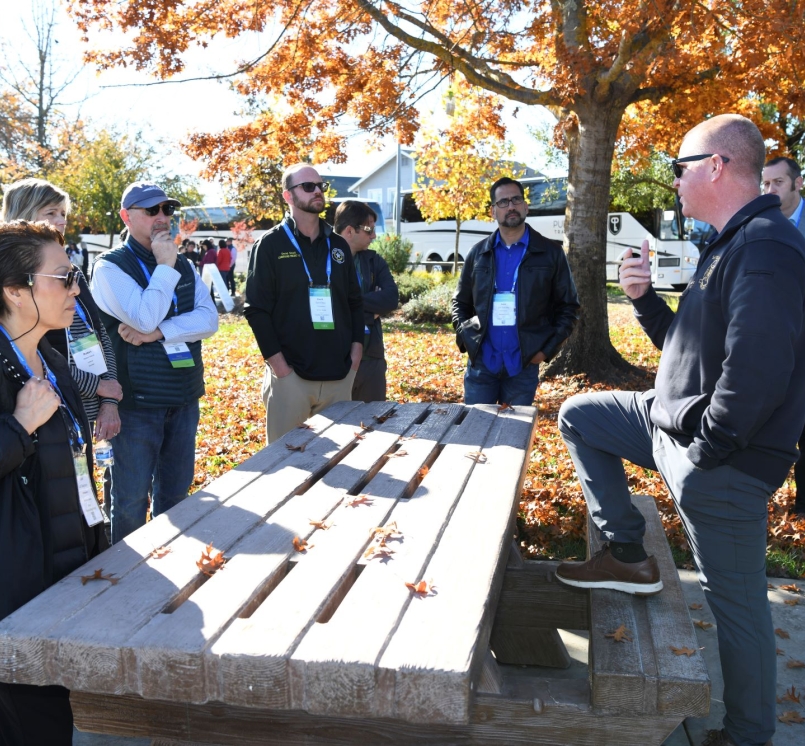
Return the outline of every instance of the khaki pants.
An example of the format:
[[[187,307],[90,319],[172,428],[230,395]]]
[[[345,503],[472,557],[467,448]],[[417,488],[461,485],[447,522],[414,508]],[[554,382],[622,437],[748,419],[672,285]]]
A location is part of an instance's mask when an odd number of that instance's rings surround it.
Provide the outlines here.
[[[350,370],[345,379],[332,381],[311,381],[303,379],[293,372],[282,378],[278,378],[273,372],[270,366],[266,366],[262,395],[266,410],[266,420],[267,442],[272,443],[301,423],[338,401],[350,401],[352,397],[351,393],[356,371]]]

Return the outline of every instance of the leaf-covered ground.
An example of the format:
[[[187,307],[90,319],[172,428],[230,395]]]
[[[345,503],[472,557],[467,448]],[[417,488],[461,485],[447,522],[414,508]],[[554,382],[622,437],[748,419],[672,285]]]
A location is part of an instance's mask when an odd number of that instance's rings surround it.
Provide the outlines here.
[[[207,395],[202,399],[194,489],[200,488],[261,448],[265,444],[264,410],[260,395],[264,366],[247,323],[242,317],[224,316],[219,333],[204,343]],[[591,385],[583,376],[551,378],[542,382],[538,390],[540,417],[523,491],[518,523],[523,554],[532,558],[583,557],[585,550],[584,531],[585,505],[573,466],[556,428],[556,417],[562,402],[573,393],[610,388],[602,384]],[[445,327],[412,325],[390,320],[385,333],[388,368],[388,398],[399,401],[462,401],[465,359],[456,349],[453,331]],[[794,499],[794,483],[789,479],[769,503],[769,570],[777,575],[805,576],[805,520],[791,522],[786,514]],[[639,390],[650,388],[660,355],[634,322],[628,302],[612,297],[609,308],[610,328],[612,342],[629,361],[644,370],[625,383],[627,388]],[[672,548],[680,565],[689,564],[688,547],[677,515],[660,476],[653,472],[626,463],[630,485],[635,492],[654,495]]]

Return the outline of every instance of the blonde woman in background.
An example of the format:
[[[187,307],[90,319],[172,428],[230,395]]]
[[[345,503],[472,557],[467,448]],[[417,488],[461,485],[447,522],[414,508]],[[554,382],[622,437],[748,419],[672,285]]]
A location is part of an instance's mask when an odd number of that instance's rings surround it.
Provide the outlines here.
[[[117,366],[112,345],[84,277],[79,268],[74,266],[80,293],[76,300],[76,310],[71,324],[68,328],[49,331],[45,336],[51,345],[68,360],[72,377],[77,383],[88,418],[94,429],[96,440],[111,439],[121,430],[117,404],[122,397],[122,389],[117,379]],[[70,208],[69,194],[44,180],[29,178],[14,183],[5,188],[2,219],[6,222],[14,220],[46,221],[64,235]]]

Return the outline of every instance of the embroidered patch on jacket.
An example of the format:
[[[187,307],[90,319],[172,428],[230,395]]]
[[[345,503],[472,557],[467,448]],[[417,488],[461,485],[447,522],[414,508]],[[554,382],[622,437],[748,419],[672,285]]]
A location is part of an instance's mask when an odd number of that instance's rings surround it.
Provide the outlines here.
[[[704,274],[699,280],[699,287],[703,290],[707,287],[710,278],[714,270],[720,259],[720,255],[715,255],[707,268]]]
[[[287,251],[282,253],[278,256],[278,260],[279,259],[298,258],[299,254],[295,251]]]
[[[338,264],[343,264],[345,260],[345,256],[343,251],[339,248],[336,247],[332,249],[332,257]]]

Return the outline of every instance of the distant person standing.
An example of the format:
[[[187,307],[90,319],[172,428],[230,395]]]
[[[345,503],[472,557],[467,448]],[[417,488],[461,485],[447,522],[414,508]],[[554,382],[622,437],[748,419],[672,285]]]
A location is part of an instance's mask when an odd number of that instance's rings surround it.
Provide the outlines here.
[[[235,279],[236,263],[238,251],[233,239],[231,237],[226,239],[226,247],[230,252],[231,258],[230,271],[227,280],[227,287],[230,293],[234,297],[236,294],[236,284]]]
[[[504,177],[492,184],[490,191],[492,215],[499,227],[491,236],[472,247],[464,264],[452,303],[452,317],[459,349],[469,355],[464,380],[465,404],[489,404],[532,405],[539,381],[539,365],[553,358],[570,335],[578,318],[579,304],[574,283],[564,250],[558,243],[541,235],[526,224],[528,209],[523,186],[512,178]]]
[[[801,195],[803,180],[801,168],[795,160],[787,157],[778,157],[768,161],[764,166],[762,180],[764,194],[776,194],[781,199],[781,210],[783,215],[805,236],[805,202]],[[796,495],[794,507],[788,513],[793,516],[805,517],[805,455],[805,428],[797,444],[801,455],[794,467],[794,476]]]
[[[312,165],[301,163],[286,169],[282,177],[283,197],[291,213],[256,243],[251,255],[246,285],[244,312],[266,363],[263,392],[267,421],[267,439],[270,444],[302,422],[335,402],[351,399],[353,381],[362,356],[364,332],[363,306],[360,287],[349,244],[318,216],[325,208],[324,193],[328,188]]]
[[[216,260],[216,265],[218,268],[225,286],[229,287],[229,279],[232,263],[231,251],[229,248],[225,239],[220,239],[218,243],[218,248]]]
[[[386,375],[387,365],[385,359],[381,316],[386,315],[396,310],[399,302],[398,289],[386,262],[377,252],[370,250],[369,246],[376,236],[375,229],[377,214],[366,204],[356,200],[346,200],[339,205],[334,217],[334,230],[346,240],[351,250],[363,296],[364,316],[364,332],[363,355],[352,389],[352,400],[369,401],[386,401]]]

